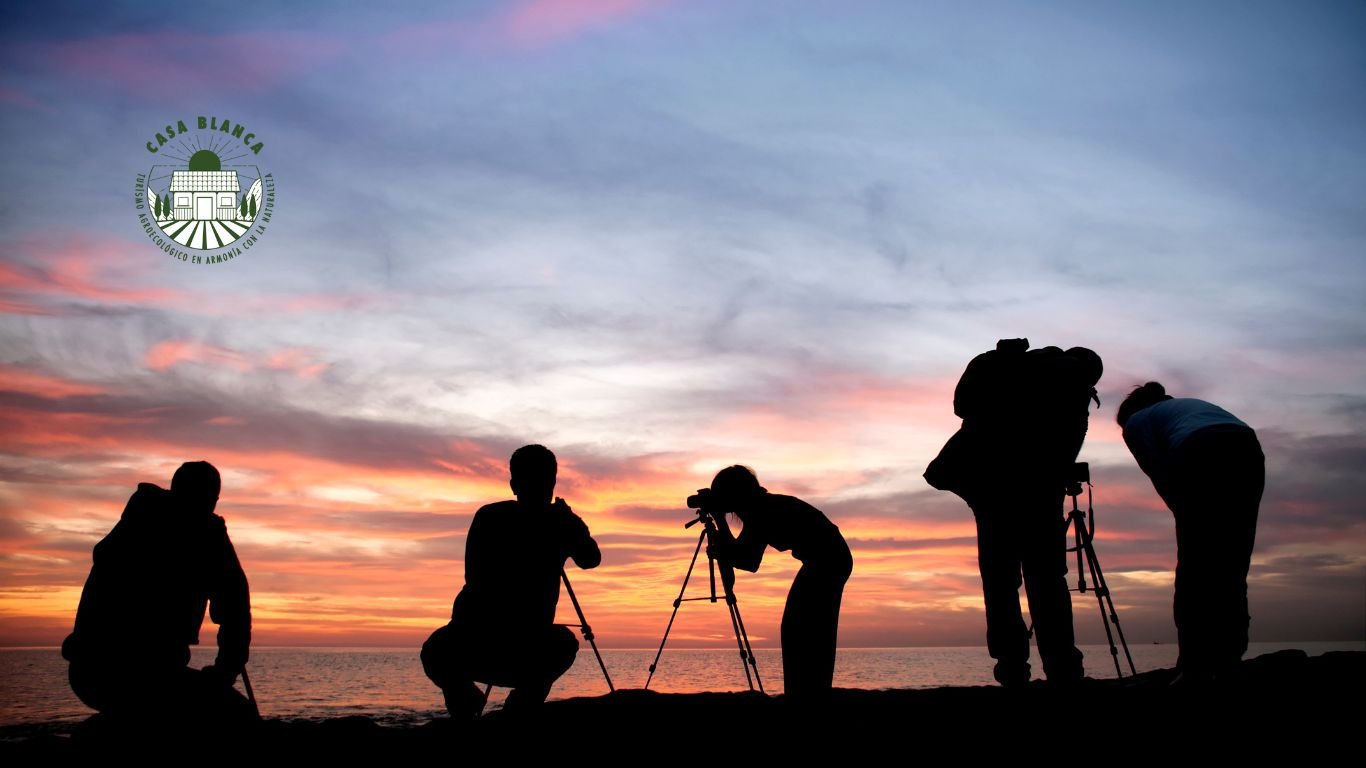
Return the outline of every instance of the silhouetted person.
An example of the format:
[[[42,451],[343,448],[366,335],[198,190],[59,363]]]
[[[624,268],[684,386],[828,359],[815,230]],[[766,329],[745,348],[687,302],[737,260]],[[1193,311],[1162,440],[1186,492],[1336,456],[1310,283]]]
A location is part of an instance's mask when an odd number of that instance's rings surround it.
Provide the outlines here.
[[[579,644],[569,628],[554,623],[562,570],[567,557],[586,570],[599,566],[602,554],[585,524],[561,498],[552,501],[558,466],[553,452],[540,445],[527,445],[514,452],[510,460],[511,488],[517,499],[485,505],[476,512],[466,538],[465,585],[455,599],[450,624],[435,631],[421,650],[425,673],[442,689],[450,715],[461,719],[478,716],[486,702],[475,681],[513,688],[504,705],[510,711],[544,703],[555,680],[572,666]]]
[[[1099,355],[1081,346],[1064,351],[1054,346],[1029,351],[1027,339],[1008,339],[970,361],[955,390],[954,411],[964,422],[924,475],[934,487],[958,493],[972,507],[977,525],[979,565],[983,586],[989,652],[996,661],[994,677],[1006,687],[1030,681],[1029,634],[1021,614],[1018,591],[1023,580],[1044,672],[1051,682],[1070,683],[1083,677],[1082,654],[1075,646],[1066,559],[1065,519],[1062,514],[1065,484],[1086,435],[1089,407],[1103,369]]]
[[[114,716],[169,716],[213,725],[251,717],[250,705],[232,686],[248,659],[251,630],[250,600],[247,580],[227,533],[224,519],[214,513],[222,481],[213,465],[201,461],[182,464],[174,474],[169,491],[147,482],[139,485],[113,530],[94,548],[93,565],[83,590],[73,631],[64,641],[61,654],[70,662],[69,677],[73,691],[89,707]],[[190,668],[190,645],[197,645],[206,607],[213,622],[218,625],[216,662],[201,669]]]
[[[1171,398],[1160,383],[1150,382],[1134,390],[1120,406],[1117,417],[1126,444],[1174,516],[1178,551],[1174,609],[1180,652],[1178,667],[1184,680],[1202,680],[1218,676],[1236,666],[1247,648],[1249,622],[1247,579],[1261,497],[1265,482],[1264,456],[1254,430],[1219,406],[1194,398]]]
[[[843,589],[852,571],[852,554],[839,530],[820,510],[795,497],[769,493],[749,468],[737,465],[721,470],[714,478],[706,504],[718,523],[718,539],[710,554],[741,570],[756,572],[768,545],[779,551],[790,551],[802,564],[789,591],[781,624],[781,638],[785,693],[792,697],[808,697],[831,691],[835,666],[838,622]],[[732,511],[744,524],[738,538],[732,537],[722,515]]]

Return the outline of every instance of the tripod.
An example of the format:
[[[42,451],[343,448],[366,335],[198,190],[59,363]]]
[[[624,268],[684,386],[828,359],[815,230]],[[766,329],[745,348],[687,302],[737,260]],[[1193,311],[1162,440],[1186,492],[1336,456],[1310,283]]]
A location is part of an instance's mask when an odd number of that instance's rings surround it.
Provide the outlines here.
[[[703,527],[678,596],[673,602],[673,610],[655,658],[649,667],[649,673],[644,688],[648,689],[682,602],[706,600],[717,603],[716,574],[718,563],[711,550],[714,536],[718,534],[717,521],[712,514],[700,509],[696,511],[698,517],[685,524],[685,529],[702,522]],[[750,642],[739,611],[734,590],[734,569],[723,561],[720,565],[723,591],[749,690],[764,690]],[[708,544],[708,557],[710,584],[710,596],[688,598],[684,596],[694,568],[704,543]]]
[[[1078,581],[1077,592],[1083,594],[1088,591],[1086,576],[1089,569],[1092,583],[1090,589],[1096,596],[1112,659],[1118,677],[1123,677],[1115,637],[1123,648],[1131,675],[1136,675],[1136,669],[1121,627],[1114,603],[1093,545],[1095,525],[1095,515],[1092,503],[1092,488],[1089,477],[1089,469],[1087,463],[1077,463],[1077,478],[1068,484],[1066,494],[1071,497],[1072,507],[1067,516],[1066,527],[1073,530],[1074,546],[1068,547],[1067,552],[1076,552]],[[1085,482],[1088,502],[1085,512],[1080,509],[1077,501]]]
[[[577,626],[581,631],[584,638],[590,643],[607,683],[610,692],[615,692],[615,688],[596,644],[594,634],[587,622],[579,602],[567,577],[567,573],[562,569],[561,574],[564,585],[579,619],[579,625],[565,624],[561,626]]]
[[[595,641],[595,636],[587,622],[579,602],[567,577],[567,573],[562,567],[561,574],[563,583],[579,618],[579,624],[557,623],[556,626],[575,627],[579,628],[584,638],[590,643],[608,686],[610,692],[615,692],[615,688]],[[486,705],[494,685],[487,682],[483,693],[484,701]],[[248,692],[250,688],[248,683]]]

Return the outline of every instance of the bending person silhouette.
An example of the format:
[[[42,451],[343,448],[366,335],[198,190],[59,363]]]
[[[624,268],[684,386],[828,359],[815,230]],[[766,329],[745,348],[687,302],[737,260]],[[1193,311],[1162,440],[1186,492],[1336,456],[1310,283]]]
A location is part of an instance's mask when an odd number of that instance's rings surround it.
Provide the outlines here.
[[[601,553],[586,525],[561,498],[552,500],[557,474],[555,454],[541,445],[527,445],[514,452],[510,460],[511,488],[517,499],[482,506],[474,516],[466,539],[465,584],[455,599],[450,623],[434,632],[422,648],[422,661],[428,677],[442,689],[449,713],[459,719],[478,717],[486,701],[475,681],[513,688],[504,705],[510,711],[544,703],[555,680],[572,666],[579,644],[569,628],[554,623],[562,570],[568,557],[581,568],[592,569],[601,563]]]
[[[1117,417],[1126,444],[1175,517],[1178,557],[1175,585],[1174,616],[1178,631],[1179,657],[1177,666],[1184,682],[1216,678],[1235,667],[1247,649],[1249,622],[1247,579],[1265,476],[1264,456],[1255,432],[1232,414],[1204,400],[1170,397],[1160,383],[1150,382],[1134,390],[1120,406]]]
[[[89,707],[112,715],[166,714],[210,724],[252,717],[251,705],[231,686],[248,661],[251,623],[248,583],[226,530],[224,519],[214,513],[221,486],[220,474],[211,464],[202,461],[183,464],[175,471],[169,491],[143,482],[128,501],[119,523],[94,547],[93,564],[81,596],[73,632],[63,641],[62,656],[70,662],[69,677],[73,691]],[[216,662],[201,669],[190,668],[190,645],[197,645],[206,607],[213,622],[218,625]]]
[[[717,523],[718,539],[710,554],[738,569],[756,573],[768,545],[779,551],[790,551],[802,564],[788,594],[781,625],[781,639],[785,693],[797,699],[831,691],[836,657],[838,622],[843,589],[852,571],[852,554],[839,530],[820,510],[795,497],[769,493],[749,468],[737,465],[719,471],[705,496],[707,509]],[[739,538],[733,537],[724,519],[724,513],[734,513],[743,525]]]
[[[1086,436],[1090,402],[1102,372],[1102,361],[1092,350],[1077,347],[1064,351],[1054,346],[1029,351],[1027,339],[1008,339],[970,361],[955,390],[954,410],[963,423],[924,474],[931,486],[959,494],[973,510],[978,534],[978,558],[983,587],[989,653],[996,661],[994,676],[1005,687],[1030,681],[1029,632],[1022,617],[1018,591],[1023,581],[1045,674],[1052,683],[1070,683],[1083,677],[1082,655],[1075,645],[1067,570],[1063,499],[1068,476]]]

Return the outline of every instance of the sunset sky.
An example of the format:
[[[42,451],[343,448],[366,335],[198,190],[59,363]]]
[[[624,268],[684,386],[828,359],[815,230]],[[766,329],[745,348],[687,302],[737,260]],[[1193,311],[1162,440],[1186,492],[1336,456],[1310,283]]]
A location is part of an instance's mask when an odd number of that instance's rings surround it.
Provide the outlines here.
[[[257,645],[416,645],[449,617],[471,514],[483,503],[508,498],[506,458],[520,444],[543,442],[560,456],[560,493],[587,522],[605,551],[601,569],[569,573],[604,647],[657,644],[696,538],[683,500],[729,463],[752,465],[768,489],[806,498],[838,524],[855,552],[839,633],[843,646],[982,645],[985,632],[972,514],[959,499],[926,486],[922,471],[956,427],[951,392],[966,362],[1004,336],[1098,350],[1106,368],[1083,459],[1092,462],[1101,556],[1131,642],[1175,641],[1170,611],[1176,550],[1171,516],[1125,449],[1113,417],[1122,395],[1147,379],[1224,406],[1258,430],[1269,464],[1251,579],[1252,640],[1366,640],[1366,4],[1355,2],[934,3],[711,0],[511,0],[507,2],[189,4],[136,2],[4,4],[0,18],[0,645],[55,645],[69,632],[93,545],[113,526],[138,481],[165,485],[182,460],[208,459],[224,473],[220,507],[251,583]],[[277,180],[277,208],[259,243],[228,264],[180,264],[148,241],[135,214],[134,178],[157,160],[143,147],[166,124],[203,115],[242,123],[265,144],[256,161]],[[737,590],[755,646],[776,647],[783,600],[798,563],[770,549],[758,574],[742,574]],[[719,648],[733,642],[721,607],[685,607],[670,642]],[[1091,596],[1073,599],[1082,641],[1104,639]]]

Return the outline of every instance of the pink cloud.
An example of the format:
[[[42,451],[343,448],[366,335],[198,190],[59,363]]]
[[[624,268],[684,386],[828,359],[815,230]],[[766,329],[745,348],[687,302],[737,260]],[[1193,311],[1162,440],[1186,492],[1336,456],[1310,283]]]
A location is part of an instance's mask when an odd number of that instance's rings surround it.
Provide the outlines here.
[[[144,363],[153,371],[161,372],[187,363],[230,369],[244,373],[253,370],[264,370],[284,372],[308,379],[315,378],[330,367],[331,363],[316,360],[312,351],[301,348],[284,348],[264,353],[253,354],[207,343],[185,340],[166,340],[153,345],[144,356]]]
[[[9,104],[40,112],[51,114],[55,112],[52,108],[42,103],[27,93],[19,89],[6,86],[0,86],[0,104]]]
[[[244,372],[250,370],[254,367],[242,353],[225,348],[203,343],[175,340],[156,343],[145,355],[144,362],[152,370],[161,372],[185,363],[193,363],[230,368]]]
[[[529,46],[542,45],[573,37],[590,30],[613,24],[661,5],[660,0],[530,0],[505,12],[493,22],[509,42]]]
[[[312,353],[305,349],[299,348],[286,348],[269,353],[263,361],[262,366],[270,370],[283,371],[291,371],[303,378],[315,378],[329,367],[330,363],[313,361]]]
[[[664,5],[669,0],[527,0],[504,7],[483,18],[471,21],[460,19],[427,22],[400,27],[383,36],[383,45],[395,51],[408,54],[438,51],[448,46],[476,49],[504,47],[523,48],[538,48],[576,37],[593,30],[612,25]]]
[[[4,391],[21,393],[47,398],[61,398],[71,396],[105,394],[108,390],[102,387],[59,377],[46,375],[15,365],[0,365],[0,378],[3,382]]]
[[[225,296],[221,290],[213,290],[211,299],[204,294],[156,286],[157,280],[182,266],[168,263],[154,247],[142,242],[82,232],[57,232],[41,237],[29,236],[0,244],[0,253],[6,257],[0,264],[0,314],[25,315],[60,315],[71,301],[116,305],[132,305],[171,309],[191,314],[214,316],[260,316],[270,314],[303,314],[354,310],[375,305],[377,298],[357,295],[299,294]]]
[[[22,254],[29,257],[25,261],[0,262],[0,305],[19,314],[52,314],[51,309],[33,301],[35,297],[46,296],[108,303],[112,302],[163,305],[179,295],[178,291],[155,287],[127,287],[130,283],[147,281],[136,279],[146,272],[151,260],[142,258],[133,243],[123,239],[70,232],[42,239],[32,238],[4,244],[6,254]]]
[[[347,43],[309,33],[258,31],[217,36],[176,32],[98,37],[41,46],[42,50],[30,51],[30,58],[42,57],[52,60],[66,73],[114,83],[151,98],[171,91],[221,88],[226,75],[235,89],[259,89],[272,86],[287,77],[309,69],[348,49]]]

